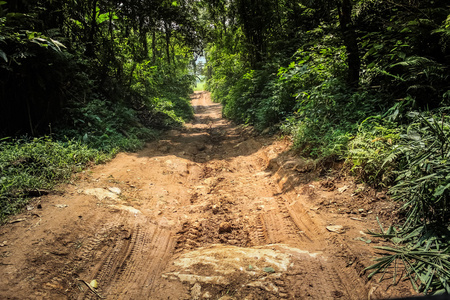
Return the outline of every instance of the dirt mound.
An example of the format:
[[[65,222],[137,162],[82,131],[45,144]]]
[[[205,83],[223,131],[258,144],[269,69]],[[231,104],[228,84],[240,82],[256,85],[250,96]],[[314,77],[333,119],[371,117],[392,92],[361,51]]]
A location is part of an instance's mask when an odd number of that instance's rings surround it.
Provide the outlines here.
[[[388,220],[392,215],[380,213],[394,211],[383,195],[377,194],[338,175],[324,179],[314,162],[297,158],[289,151],[290,141],[258,136],[248,127],[236,126],[221,118],[221,106],[210,101],[208,93],[195,93],[192,101],[197,118],[183,129],[170,131],[164,139],[150,143],[139,153],[121,153],[112,161],[76,175],[72,184],[61,186],[62,195],[48,195],[35,199],[32,209],[18,216],[0,229],[0,298],[8,299],[149,299],[373,299],[412,295],[412,290],[403,283],[393,287],[387,282],[367,282],[364,268],[373,262],[374,251],[371,245],[377,242],[365,234],[366,229],[377,230],[376,215]],[[89,285],[95,279],[98,287]]]

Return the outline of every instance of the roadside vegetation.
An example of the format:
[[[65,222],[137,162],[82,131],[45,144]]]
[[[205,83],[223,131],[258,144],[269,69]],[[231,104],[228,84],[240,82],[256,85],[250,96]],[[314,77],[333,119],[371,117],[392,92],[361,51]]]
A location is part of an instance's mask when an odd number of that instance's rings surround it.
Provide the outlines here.
[[[428,2],[408,1],[279,1],[264,0],[253,6],[247,1],[230,2],[226,5],[210,7],[208,11],[212,18],[225,14],[228,18],[216,19],[215,42],[207,48],[207,86],[215,100],[224,104],[223,115],[237,122],[251,124],[262,131],[267,128],[280,129],[292,138],[299,155],[320,160],[345,160],[346,166],[357,179],[379,189],[388,189],[392,200],[402,202],[402,222],[373,233],[392,242],[392,247],[381,247],[385,254],[368,271],[369,277],[389,271],[400,273],[399,266],[406,268],[406,276],[417,290],[427,294],[450,293],[450,205],[450,146],[450,120],[448,115],[450,106],[450,19],[448,3],[441,1]],[[394,282],[401,279],[394,275]]]
[[[56,183],[61,182],[68,181],[74,171],[81,171],[87,164],[92,162],[97,163],[103,162],[111,157],[112,153],[108,153],[88,147],[88,146],[79,142],[69,141],[65,142],[55,141],[47,137],[48,138],[41,138],[14,140],[13,141],[3,140],[0,146],[0,170],[2,171],[0,179],[0,210],[1,221],[5,221],[6,217],[19,211],[27,201],[30,196],[39,196],[46,193],[53,188]]]
[[[161,1],[159,10],[155,11],[153,3],[146,3],[103,1],[0,1],[0,224],[26,204],[30,196],[38,195],[51,189],[55,184],[69,180],[72,173],[92,163],[99,163],[109,159],[119,151],[133,151],[143,146],[146,141],[156,138],[162,130],[179,126],[194,116],[189,97],[195,80],[192,64],[194,59],[193,50],[198,48],[199,40],[193,39],[196,22],[191,18],[193,6],[187,3],[179,3],[175,1]]]

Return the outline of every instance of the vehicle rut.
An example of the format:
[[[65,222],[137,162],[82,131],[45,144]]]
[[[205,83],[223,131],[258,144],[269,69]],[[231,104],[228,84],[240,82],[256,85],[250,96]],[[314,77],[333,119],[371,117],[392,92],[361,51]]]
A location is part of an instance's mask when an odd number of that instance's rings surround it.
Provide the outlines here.
[[[277,158],[289,149],[290,143],[270,137],[257,136],[250,127],[237,126],[221,118],[221,105],[211,102],[208,92],[193,94],[192,102],[196,118],[182,129],[170,131],[163,139],[150,143],[139,153],[122,153],[110,162],[80,174],[72,185],[66,186],[65,197],[49,196],[41,200],[49,209],[40,216],[46,221],[31,230],[36,232],[22,243],[36,246],[40,250],[32,251],[25,247],[16,253],[23,258],[21,265],[2,270],[4,276],[0,291],[10,299],[27,294],[35,298],[94,299],[101,297],[108,299],[360,299],[368,298],[370,287],[355,264],[349,264],[348,259],[356,256],[340,237],[336,237],[325,229],[326,221],[316,214],[311,214],[306,199],[308,195],[287,187],[291,182],[292,174],[283,173],[283,163]],[[47,254],[59,239],[64,255]],[[7,229],[19,235],[27,231],[24,226]],[[99,287],[93,291],[85,285],[95,278]],[[68,207],[61,209],[54,208],[60,202],[67,203]],[[21,289],[15,282],[23,282]]]

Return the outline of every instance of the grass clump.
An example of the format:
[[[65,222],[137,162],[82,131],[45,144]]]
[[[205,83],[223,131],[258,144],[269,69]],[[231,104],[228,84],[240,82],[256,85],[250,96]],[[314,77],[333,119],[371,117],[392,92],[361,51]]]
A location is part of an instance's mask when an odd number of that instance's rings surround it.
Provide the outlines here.
[[[49,137],[44,137],[40,138],[15,140],[3,139],[0,143],[0,223],[2,223],[11,215],[18,212],[27,202],[28,197],[31,193],[51,189],[58,183],[63,182],[67,182],[75,171],[81,171],[88,163],[101,163],[111,158],[115,152],[112,151],[108,153],[89,147],[85,144],[75,141],[61,141],[53,140]]]

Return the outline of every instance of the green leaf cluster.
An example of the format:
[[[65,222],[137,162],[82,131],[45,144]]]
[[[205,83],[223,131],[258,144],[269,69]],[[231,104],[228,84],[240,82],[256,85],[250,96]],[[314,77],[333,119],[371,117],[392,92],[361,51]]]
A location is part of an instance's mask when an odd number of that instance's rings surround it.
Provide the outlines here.
[[[444,225],[450,223],[450,136],[450,117],[442,111],[433,113],[423,113],[413,112],[408,115],[412,122],[406,128],[400,139],[398,152],[402,155],[400,170],[396,179],[397,184],[392,187],[391,192],[394,199],[403,202],[407,217],[404,227],[414,227],[420,224],[434,222]]]

